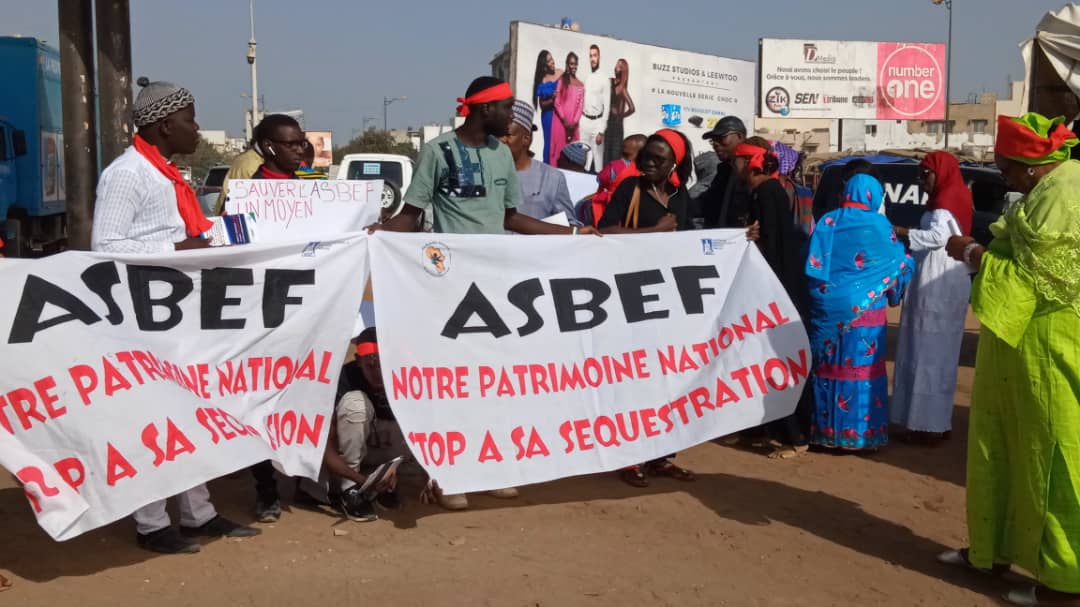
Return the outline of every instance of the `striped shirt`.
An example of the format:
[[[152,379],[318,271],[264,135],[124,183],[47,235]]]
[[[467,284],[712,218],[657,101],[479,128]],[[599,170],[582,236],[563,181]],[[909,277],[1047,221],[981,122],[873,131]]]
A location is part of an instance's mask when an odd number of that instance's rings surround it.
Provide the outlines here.
[[[103,171],[96,192],[97,197],[92,228],[91,250],[113,253],[155,254],[175,251],[174,244],[187,238],[184,222],[179,214],[174,184],[132,147],[130,147]]]

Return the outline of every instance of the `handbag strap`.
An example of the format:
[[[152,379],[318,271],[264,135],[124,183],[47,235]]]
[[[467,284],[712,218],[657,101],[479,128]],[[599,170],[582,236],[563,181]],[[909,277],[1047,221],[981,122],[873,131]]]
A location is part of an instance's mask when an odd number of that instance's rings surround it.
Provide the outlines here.
[[[635,186],[631,199],[625,222],[624,227],[632,229],[638,229],[640,202],[640,186]]]

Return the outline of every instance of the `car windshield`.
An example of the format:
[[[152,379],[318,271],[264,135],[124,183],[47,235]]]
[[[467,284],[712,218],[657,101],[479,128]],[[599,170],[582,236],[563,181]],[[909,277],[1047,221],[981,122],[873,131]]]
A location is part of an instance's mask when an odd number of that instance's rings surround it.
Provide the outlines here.
[[[381,161],[355,160],[350,162],[346,178],[352,180],[373,180],[380,179],[392,182],[396,186],[400,188],[403,180],[402,165],[396,161]]]
[[[210,169],[204,182],[204,186],[213,187],[221,187],[224,181],[225,176],[228,171],[228,167],[215,167]]]

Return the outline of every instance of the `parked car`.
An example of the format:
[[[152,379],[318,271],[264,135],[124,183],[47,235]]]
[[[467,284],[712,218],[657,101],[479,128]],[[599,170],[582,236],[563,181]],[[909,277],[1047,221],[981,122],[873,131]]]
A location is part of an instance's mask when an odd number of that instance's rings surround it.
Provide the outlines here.
[[[205,215],[210,216],[212,215],[223,185],[225,177],[229,169],[228,165],[220,165],[210,168],[203,182],[196,190],[196,196]]]
[[[396,215],[402,207],[402,197],[410,185],[414,170],[414,162],[406,156],[390,154],[369,153],[347,154],[340,162],[336,175],[336,179],[365,180],[383,180],[384,184],[381,201],[384,216],[390,217]]]
[[[922,215],[925,211],[928,197],[919,184],[919,165],[917,160],[897,156],[878,155],[874,156],[853,156],[826,162],[820,166],[821,175],[814,200],[814,214],[818,217],[838,207],[841,202],[844,166],[855,158],[864,158],[872,163],[877,177],[881,180],[885,190],[884,213],[893,224],[911,228],[918,228]],[[1000,217],[1009,201],[1019,198],[1020,193],[1010,192],[998,170],[985,165],[971,166],[962,164],[961,171],[974,197],[974,212],[972,236],[985,246],[992,238],[988,227]]]

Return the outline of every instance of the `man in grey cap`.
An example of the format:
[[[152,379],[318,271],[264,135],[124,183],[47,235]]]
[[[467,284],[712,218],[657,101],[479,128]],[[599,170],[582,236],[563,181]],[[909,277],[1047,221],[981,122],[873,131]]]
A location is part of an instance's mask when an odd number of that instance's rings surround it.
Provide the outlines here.
[[[195,120],[194,98],[186,89],[167,82],[153,82],[141,77],[138,82],[142,89],[134,102],[133,117],[137,132],[132,145],[103,171],[99,182],[92,231],[91,250],[115,253],[159,254],[208,246],[211,224],[203,214],[193,191],[169,159],[172,155],[194,153],[199,140],[199,127]],[[203,483],[179,495],[180,531],[172,526],[164,498],[134,511],[138,545],[148,550],[168,554],[199,552],[200,546],[190,537],[247,537],[259,534],[259,530],[239,525],[219,515],[209,499],[209,491]]]
[[[513,157],[522,194],[522,201],[518,207],[518,211],[536,219],[544,219],[561,212],[565,214],[573,226],[577,224],[573,204],[565,178],[558,169],[545,163],[534,160],[530,151],[534,133],[537,129],[533,122],[534,108],[530,103],[520,100],[515,100],[509,134],[501,139],[509,148]]]
[[[558,168],[569,171],[582,173],[586,172],[585,166],[589,156],[590,150],[590,146],[583,142],[578,141],[569,143],[562,151],[557,163]]]
[[[735,148],[747,138],[747,130],[742,120],[735,116],[725,116],[718,121],[712,130],[703,135],[703,139],[709,140],[719,161],[716,168],[716,172],[708,189],[695,199],[692,214],[697,223],[701,223],[703,228],[732,227],[746,227],[749,208],[749,195],[741,185],[735,173],[733,164]]]

